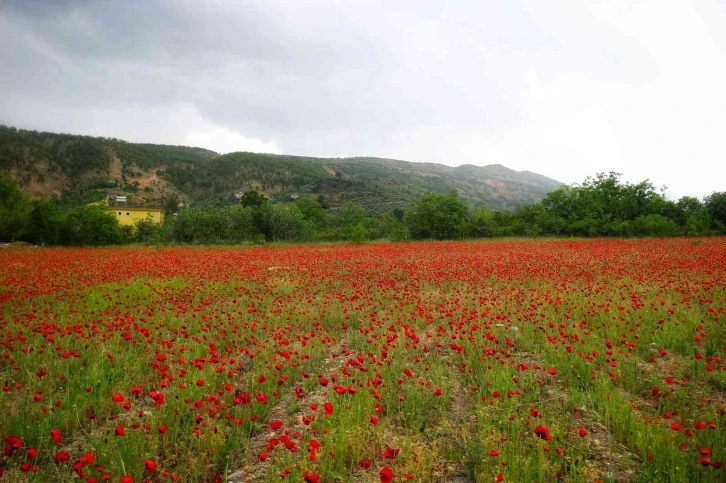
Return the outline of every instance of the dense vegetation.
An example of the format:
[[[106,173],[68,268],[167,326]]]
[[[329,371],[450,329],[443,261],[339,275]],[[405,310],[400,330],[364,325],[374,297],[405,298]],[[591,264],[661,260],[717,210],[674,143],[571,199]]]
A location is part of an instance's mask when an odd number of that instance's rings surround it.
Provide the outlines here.
[[[495,209],[508,210],[539,201],[550,191],[560,186],[559,182],[534,173],[514,171],[499,165],[450,167],[432,163],[418,163],[366,157],[332,159],[242,152],[221,155],[201,148],[131,143],[115,139],[29,131],[0,126],[0,171],[10,172],[24,191],[44,197],[56,192],[64,204],[85,204],[103,197],[107,189],[112,188],[122,194],[144,198],[145,203],[174,194],[187,203],[199,206],[231,206],[237,202],[235,194],[256,188],[274,201],[289,201],[297,197],[323,197],[331,208],[337,208],[351,202],[361,205],[368,215],[380,216],[396,208],[404,209],[427,191],[445,194],[456,188],[465,204],[487,206]]]
[[[7,174],[0,174],[0,241],[23,241],[53,245],[100,245],[130,242],[153,243],[244,243],[324,241],[346,241],[424,239],[458,239],[480,237],[531,236],[660,236],[726,234],[726,192],[716,192],[702,200],[692,197],[684,197],[675,202],[668,200],[647,181],[636,184],[623,183],[616,173],[602,174],[579,185],[565,186],[548,194],[541,203],[522,207],[512,213],[497,211],[481,207],[468,208],[454,189],[447,195],[428,192],[405,209],[396,208],[380,216],[369,216],[361,205],[349,202],[336,209],[327,208],[324,198],[300,198],[290,202],[275,203],[258,191],[247,191],[235,206],[195,206],[179,208],[173,197],[166,202],[168,215],[163,226],[143,220],[134,227],[120,227],[115,217],[100,206],[69,206],[60,204],[56,198],[32,200],[20,191]]]

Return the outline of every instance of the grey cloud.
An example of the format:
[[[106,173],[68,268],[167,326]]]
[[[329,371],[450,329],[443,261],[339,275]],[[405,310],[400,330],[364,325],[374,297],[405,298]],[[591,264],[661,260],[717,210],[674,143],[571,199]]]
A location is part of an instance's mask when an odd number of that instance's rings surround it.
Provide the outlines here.
[[[396,1],[352,0],[347,2],[270,0],[254,1],[129,0],[121,2],[85,0],[5,0],[0,3],[0,83],[0,122],[41,129],[69,126],[81,132],[164,143],[181,143],[192,132],[217,126],[246,137],[272,141],[284,152],[314,155],[380,155],[453,164],[499,162],[571,181],[572,163],[587,163],[588,154],[568,146],[586,135],[593,142],[617,143],[599,151],[618,154],[627,138],[597,137],[617,106],[627,121],[629,104],[638,103],[638,91],[659,80],[663,72],[644,42],[612,21],[603,21],[587,2],[566,0],[553,4],[534,1],[486,2],[415,0]],[[533,145],[546,149],[553,141],[561,146],[548,152],[531,151]],[[568,140],[563,125],[583,130]],[[181,117],[162,127],[164,112]],[[143,123],[151,124],[145,137],[139,138]],[[578,119],[596,122],[589,130]],[[572,153],[571,159],[561,160],[562,153]]]

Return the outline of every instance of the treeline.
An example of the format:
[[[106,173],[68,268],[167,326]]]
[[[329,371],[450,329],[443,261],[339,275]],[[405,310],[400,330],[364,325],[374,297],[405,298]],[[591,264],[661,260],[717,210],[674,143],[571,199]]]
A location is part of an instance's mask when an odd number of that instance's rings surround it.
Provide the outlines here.
[[[701,200],[694,197],[685,196],[676,201],[669,200],[647,180],[636,184],[622,183],[620,174],[611,172],[587,179],[582,184],[562,187],[549,193],[539,204],[524,206],[511,214],[501,213],[484,213],[481,228],[474,234],[478,236],[539,236],[543,235],[560,236],[653,236],[706,235],[726,233],[726,192],[715,192]]]
[[[525,206],[513,212],[502,212],[480,207],[471,209],[464,204],[455,190],[446,195],[426,193],[413,203],[408,210],[397,209],[378,217],[369,216],[359,204],[349,203],[336,210],[326,209],[323,203],[311,198],[301,198],[288,203],[274,203],[256,191],[246,191],[236,206],[179,207],[171,200],[166,204],[167,216],[163,226],[144,220],[133,226],[119,226],[116,217],[101,206],[67,206],[54,198],[32,200],[20,191],[7,174],[0,174],[0,241],[22,241],[51,245],[99,245],[133,243],[237,244],[242,243],[332,241],[451,239],[515,236],[619,236],[657,236],[706,235],[726,233],[726,193],[714,193],[703,200],[686,196],[675,202],[668,200],[647,181],[636,184],[623,183],[617,173],[609,173],[590,178],[580,185],[566,186],[549,193],[541,203]]]

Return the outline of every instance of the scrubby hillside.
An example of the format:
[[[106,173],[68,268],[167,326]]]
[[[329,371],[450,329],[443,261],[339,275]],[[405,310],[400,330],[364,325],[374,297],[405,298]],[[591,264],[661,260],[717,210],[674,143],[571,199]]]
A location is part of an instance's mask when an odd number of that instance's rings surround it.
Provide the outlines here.
[[[193,203],[234,203],[236,193],[257,188],[273,199],[282,201],[297,196],[321,197],[328,206],[335,207],[350,201],[358,202],[370,213],[375,214],[406,206],[427,190],[442,194],[456,188],[465,202],[505,210],[540,201],[546,194],[560,186],[559,182],[535,173],[515,171],[500,165],[479,166],[465,165],[454,168],[443,165],[364,157],[331,159],[241,152],[221,155],[203,148],[131,143],[117,139],[28,131],[0,125],[0,169],[10,172],[22,189],[36,196],[60,195],[68,199],[86,201],[102,198],[109,190],[128,195],[134,204],[158,204],[172,195],[181,200]]]

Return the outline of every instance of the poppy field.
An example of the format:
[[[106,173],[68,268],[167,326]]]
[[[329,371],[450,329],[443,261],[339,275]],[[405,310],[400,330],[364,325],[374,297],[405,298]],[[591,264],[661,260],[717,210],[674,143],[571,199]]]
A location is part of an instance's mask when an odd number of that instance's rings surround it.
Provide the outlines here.
[[[0,465],[0,481],[168,482],[391,482],[455,482],[726,481],[726,246],[725,238],[638,240],[575,240],[397,243],[279,247],[214,247],[30,249],[0,249]]]

